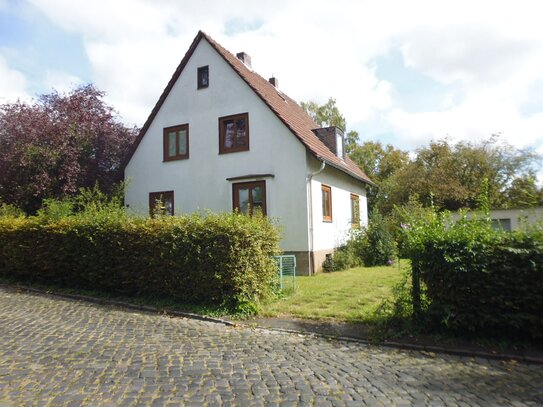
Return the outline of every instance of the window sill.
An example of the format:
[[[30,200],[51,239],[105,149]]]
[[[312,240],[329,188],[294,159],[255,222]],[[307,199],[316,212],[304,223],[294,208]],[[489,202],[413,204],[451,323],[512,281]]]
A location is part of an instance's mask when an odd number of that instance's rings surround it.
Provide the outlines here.
[[[163,162],[166,162],[177,161],[190,159],[189,158],[188,154],[187,156],[173,157],[163,159],[162,163]]]

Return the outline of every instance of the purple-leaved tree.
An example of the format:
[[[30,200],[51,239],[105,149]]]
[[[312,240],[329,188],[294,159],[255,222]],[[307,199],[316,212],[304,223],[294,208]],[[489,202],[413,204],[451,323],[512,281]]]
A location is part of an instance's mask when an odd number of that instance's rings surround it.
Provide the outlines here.
[[[80,187],[93,187],[97,181],[103,191],[108,192],[122,177],[121,163],[138,133],[137,127],[129,128],[122,124],[113,108],[105,103],[103,99],[104,93],[91,85],[86,85],[77,88],[66,94],[55,92],[41,96],[31,103],[19,102],[0,105],[0,201],[18,206],[28,213],[33,213],[40,207],[44,198],[59,198],[76,193]]]

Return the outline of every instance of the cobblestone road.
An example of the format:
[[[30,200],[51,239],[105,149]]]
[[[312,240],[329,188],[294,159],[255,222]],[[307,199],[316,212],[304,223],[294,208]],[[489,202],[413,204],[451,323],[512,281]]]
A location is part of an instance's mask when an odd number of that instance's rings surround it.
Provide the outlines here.
[[[0,288],[0,406],[131,406],[135,405],[150,406],[176,405],[197,406],[268,406],[320,406],[407,405],[456,406],[543,405],[543,366],[404,351],[293,334],[282,334],[270,331],[228,327],[218,324],[140,313],[91,304],[5,290]]]

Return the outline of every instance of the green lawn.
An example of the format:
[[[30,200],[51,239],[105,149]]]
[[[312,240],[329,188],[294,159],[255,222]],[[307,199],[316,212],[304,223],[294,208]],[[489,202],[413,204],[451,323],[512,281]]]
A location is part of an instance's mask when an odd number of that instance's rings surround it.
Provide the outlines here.
[[[314,276],[301,276],[296,279],[297,287],[294,292],[286,292],[284,298],[273,300],[263,305],[262,316],[272,317],[279,316],[292,316],[309,319],[331,319],[354,322],[369,321],[374,310],[383,300],[392,298],[392,288],[401,280],[404,268],[408,267],[406,260],[401,262],[401,271],[397,264],[393,266],[373,267],[369,268],[363,267],[331,273],[324,273]]]

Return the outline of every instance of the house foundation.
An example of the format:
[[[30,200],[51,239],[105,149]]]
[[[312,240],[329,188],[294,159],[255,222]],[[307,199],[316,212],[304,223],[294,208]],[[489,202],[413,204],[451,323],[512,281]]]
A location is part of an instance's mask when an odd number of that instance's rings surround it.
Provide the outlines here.
[[[296,255],[296,274],[300,276],[305,276],[317,274],[323,271],[322,265],[327,255],[333,253],[333,249],[325,249],[327,250],[313,251],[315,252],[303,251],[287,251],[282,254],[289,255]]]

